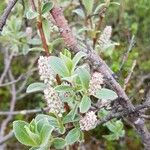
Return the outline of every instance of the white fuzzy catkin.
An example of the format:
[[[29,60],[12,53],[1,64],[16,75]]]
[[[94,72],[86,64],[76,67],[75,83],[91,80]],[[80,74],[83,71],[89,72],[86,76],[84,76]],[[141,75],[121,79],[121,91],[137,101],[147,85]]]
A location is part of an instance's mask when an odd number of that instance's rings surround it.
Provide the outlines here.
[[[55,82],[54,73],[53,71],[48,64],[50,57],[42,56],[40,56],[38,60],[38,71],[39,69],[40,80],[44,81],[44,83],[47,83],[51,85]]]
[[[94,72],[90,81],[89,88],[89,94],[94,96],[95,95],[96,95],[97,90],[101,89],[101,85],[103,84],[104,80],[103,79],[103,75],[102,74],[98,72]]]
[[[64,111],[63,107],[63,103],[59,97],[57,92],[55,92],[55,91],[49,84],[46,89],[44,91],[44,97],[47,103],[48,109],[49,107],[49,112],[57,114],[60,116],[61,116],[61,115]]]
[[[80,121],[79,122],[81,130],[85,130],[88,131],[95,128],[97,124],[97,115],[96,117],[95,112],[91,111],[89,113],[88,111],[84,117],[81,117]]]
[[[103,31],[102,34],[101,34],[98,42],[100,46],[102,49],[106,47],[108,47],[106,46],[110,44],[110,40],[112,32],[112,27],[110,26],[106,26]]]

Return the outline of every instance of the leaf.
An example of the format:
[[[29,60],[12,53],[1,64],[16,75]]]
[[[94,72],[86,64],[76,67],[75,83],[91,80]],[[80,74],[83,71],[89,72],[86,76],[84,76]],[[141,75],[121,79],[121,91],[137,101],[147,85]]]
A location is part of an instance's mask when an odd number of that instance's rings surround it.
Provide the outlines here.
[[[66,143],[66,141],[62,138],[55,138],[53,142],[54,147],[57,149],[63,149],[65,147]]]
[[[117,140],[117,138],[115,134],[111,134],[109,135],[103,135],[103,137],[109,141]]]
[[[30,48],[28,51],[28,52],[33,51],[37,51],[41,52],[45,50],[44,49],[39,47],[32,47],[34,48]]]
[[[73,109],[63,118],[63,123],[65,124],[71,122],[78,121],[79,119],[79,118],[77,115],[76,117],[78,105],[75,105]]]
[[[48,121],[48,122],[51,126],[55,127],[55,129],[59,127],[58,122],[56,118],[48,115],[40,114],[38,115],[37,115],[35,119],[37,122],[38,123],[43,125],[43,123],[44,123]],[[41,130],[41,128],[38,124],[38,130],[40,128]],[[43,121],[44,119],[44,122]],[[41,122],[40,123],[40,121],[41,121]],[[46,124],[47,124],[48,123],[46,123]]]
[[[38,15],[38,13],[33,11],[30,9],[29,8],[29,12],[28,10],[26,14],[27,19],[33,19],[37,17]]]
[[[116,2],[110,2],[110,4],[112,4],[120,6],[120,3]]]
[[[72,145],[74,143],[79,140],[80,134],[80,129],[76,128],[75,128],[70,131],[69,132],[66,137],[65,139],[68,145]]]
[[[81,67],[77,69],[78,74],[82,85],[83,89],[87,89],[86,90],[89,88],[90,76],[89,72],[84,68],[81,68]]]
[[[45,126],[44,124],[40,133],[41,143],[43,146],[47,145],[50,139],[52,131],[54,130],[54,127],[50,125],[45,124]]]
[[[27,87],[26,93],[30,93],[39,91],[43,91],[46,87],[46,85],[44,83],[40,82],[36,82],[31,84]]]
[[[70,86],[64,85],[59,85],[55,87],[55,90],[58,92],[68,92],[73,90],[74,89]]]
[[[50,24],[48,20],[44,18],[42,21],[44,33],[46,38],[47,44],[48,42],[49,40],[50,42],[50,32],[51,34],[50,28]],[[50,44],[49,45],[50,47]]]
[[[85,97],[84,95],[81,101],[79,106],[81,114],[82,113],[86,113],[89,109],[91,106],[91,101],[89,97],[85,95]]]
[[[52,55],[49,61],[49,64],[52,69],[58,74],[63,77],[65,77],[69,76],[70,72],[69,74],[69,71],[62,60],[60,58],[53,56]]]
[[[81,59],[81,58],[86,56],[86,53],[85,53],[81,51],[77,53],[74,57],[72,61],[73,61],[73,72],[74,70],[75,69],[77,64],[78,64]]]
[[[78,8],[78,9],[73,10],[73,13],[75,13],[80,17],[83,19],[85,18],[85,15],[82,9]]]
[[[32,38],[34,39],[30,39],[28,42],[28,44],[35,45],[41,45],[42,44],[40,39],[36,38]]]
[[[28,126],[26,124],[24,127],[30,138],[35,142],[37,146],[40,145],[40,138],[38,134],[32,132]]]
[[[64,55],[61,53],[60,52],[60,56],[66,66],[69,71],[70,75],[73,67],[73,63],[72,60],[68,57]]]
[[[29,126],[29,124],[24,121],[22,121],[18,120],[20,121],[14,121],[13,124],[13,129],[15,136],[19,142],[27,146],[37,146],[37,145],[29,136],[24,127],[27,126]]]
[[[45,13],[50,11],[53,7],[54,6],[52,2],[48,2],[44,4],[42,8],[42,14],[46,14]]]
[[[92,13],[93,8],[94,4],[94,0],[82,0],[83,4],[85,7],[87,11],[88,15]]]
[[[102,4],[98,5],[94,11],[94,14],[96,14],[100,12],[106,5],[105,3],[100,3]]]
[[[109,89],[103,88],[102,89],[97,91],[96,97],[98,97],[100,99],[109,100],[113,100],[117,98],[118,97],[116,93],[113,91]]]
[[[50,148],[47,146],[43,147],[33,147],[28,150],[48,150]]]

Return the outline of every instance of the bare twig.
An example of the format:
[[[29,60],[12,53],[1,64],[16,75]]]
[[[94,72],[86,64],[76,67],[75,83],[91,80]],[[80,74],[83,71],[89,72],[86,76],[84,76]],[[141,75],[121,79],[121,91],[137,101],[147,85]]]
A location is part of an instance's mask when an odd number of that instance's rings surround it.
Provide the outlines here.
[[[15,80],[7,83],[1,84],[0,83],[0,87],[4,87],[18,82],[23,78],[23,75],[21,75]]]
[[[141,115],[141,118],[142,116],[145,120],[146,119],[150,120],[150,115],[143,115],[145,114]]]
[[[14,55],[14,51],[11,52],[10,57],[9,54],[7,47],[6,50],[4,52],[4,63],[5,67],[3,72],[0,77],[0,83],[1,85],[8,71],[12,60]]]
[[[120,70],[121,71],[124,65],[128,58],[129,54],[130,53],[132,49],[135,44],[135,36],[132,36],[131,40],[129,44],[129,46],[127,50],[123,56],[122,62],[121,63],[119,71]]]
[[[130,80],[134,69],[136,65],[136,60],[134,60],[132,64],[132,66],[127,77],[126,78],[124,82],[124,90],[126,90],[127,84],[128,84]]]
[[[150,107],[150,102],[148,101],[146,102],[142,105],[140,105],[136,106],[134,110],[128,110],[124,109],[122,112],[116,113],[111,113],[104,118],[98,122],[98,125],[103,124],[109,121],[110,121],[110,120],[115,118],[120,119],[124,117],[126,117],[132,114],[137,113],[135,114],[141,113],[139,111],[143,109],[148,108]],[[139,116],[141,117],[145,118],[142,116],[146,116],[142,114],[142,115]]]
[[[10,110],[8,111],[13,112],[15,107],[16,101],[16,88],[15,84],[12,84],[11,87],[11,92],[12,98],[10,104]],[[9,114],[6,119],[2,122],[0,132],[0,137],[3,137],[5,133],[5,128],[6,130],[7,125],[12,118],[12,116],[13,115]],[[9,71],[9,77],[11,81],[14,81],[14,78],[10,70]]]
[[[31,0],[29,1],[32,8],[32,10],[37,11],[36,8],[34,1],[35,0]]]
[[[4,26],[6,23],[6,21],[11,11],[17,2],[19,0],[9,0],[8,4],[1,17],[0,18],[0,31],[2,31]]]
[[[14,135],[13,131],[10,131],[9,133],[2,138],[0,140],[0,145],[4,144],[6,142],[11,139]]]
[[[37,109],[26,110],[12,111],[13,112],[8,111],[4,112],[5,111],[0,111],[0,116],[13,115],[20,115],[18,114],[22,115],[25,115],[34,113],[38,113],[43,111],[47,111],[49,109],[47,108],[41,108],[43,109],[39,108]]]

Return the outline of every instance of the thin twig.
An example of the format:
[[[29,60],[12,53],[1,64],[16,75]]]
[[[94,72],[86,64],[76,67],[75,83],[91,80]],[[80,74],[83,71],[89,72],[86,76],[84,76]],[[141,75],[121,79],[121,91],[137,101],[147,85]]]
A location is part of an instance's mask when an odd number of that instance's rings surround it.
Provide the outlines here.
[[[143,117],[145,119],[150,120],[150,115],[143,115],[145,114],[141,115],[141,117]]]
[[[18,82],[22,79],[23,79],[23,75],[20,75],[16,80],[2,84],[0,84],[0,87],[4,87]]]
[[[0,111],[0,116],[13,115],[26,115],[35,113],[39,113],[43,111],[47,111],[48,109],[49,108],[44,108],[40,109],[42,108],[38,108],[36,109],[26,110],[12,111],[13,112],[7,111]]]
[[[136,65],[136,60],[134,60],[132,64],[132,66],[127,77],[125,79],[124,83],[124,87],[123,87],[125,91],[127,86],[127,85],[129,82],[131,78],[133,72]]]
[[[8,111],[13,112],[15,107],[16,101],[16,88],[15,84],[12,84],[11,87],[11,92],[10,90],[12,97],[10,103],[10,110]],[[12,118],[12,116],[13,115],[9,114],[6,119],[2,122],[0,130],[0,137],[2,138],[4,136],[6,127],[7,127],[7,125]],[[11,72],[11,70],[9,70],[9,77],[11,81],[14,81],[14,78]]]
[[[7,47],[6,50],[4,52],[4,63],[5,67],[3,72],[0,77],[0,83],[1,85],[8,71],[12,60],[14,55],[14,51],[12,51],[9,57],[9,52]]]
[[[133,35],[130,41],[129,46],[127,50],[123,56],[123,57],[120,67],[119,71],[121,71],[124,65],[128,58],[129,54],[134,46],[135,44],[135,36]]]
[[[6,23],[6,21],[11,11],[17,2],[19,0],[9,0],[8,4],[1,17],[0,18],[0,31],[2,31],[4,26]]]
[[[129,116],[131,114],[136,113],[143,109],[148,108],[150,107],[150,102],[146,102],[142,105],[140,105],[136,106],[134,110],[123,110],[122,112],[116,113],[111,113],[104,118],[100,120],[99,119],[98,125],[104,124],[105,123],[111,120],[111,119],[118,118],[116,119],[121,119],[121,118]],[[141,117],[145,116],[146,115],[141,115]]]
[[[13,131],[10,131],[9,133],[2,138],[0,140],[0,145],[4,144],[6,142],[11,139],[14,135]]]

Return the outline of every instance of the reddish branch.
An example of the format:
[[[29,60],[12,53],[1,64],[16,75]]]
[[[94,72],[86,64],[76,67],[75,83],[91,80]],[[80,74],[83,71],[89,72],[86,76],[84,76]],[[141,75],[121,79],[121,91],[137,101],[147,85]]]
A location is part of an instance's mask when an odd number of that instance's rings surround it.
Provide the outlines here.
[[[130,111],[133,111],[135,108],[130,101],[128,97],[123,89],[120,85],[114,78],[111,73],[112,72],[107,65],[99,56],[95,54],[94,50],[92,48],[88,49],[88,50],[82,47],[82,49],[77,43],[77,41],[73,35],[71,30],[63,14],[63,13],[62,9],[58,7],[54,7],[51,12],[51,14],[53,17],[60,31],[61,36],[63,37],[66,44],[70,49],[71,51],[76,53],[82,50],[87,53],[87,59],[88,59],[92,66],[96,66],[98,71],[102,73],[104,76],[109,82],[118,95],[122,100],[120,103],[121,106],[126,109]],[[137,131],[140,136],[144,144],[146,149],[148,149],[150,146],[150,134],[147,129],[145,125],[144,120],[140,118],[138,114],[136,115],[131,115],[128,119],[133,125]]]
[[[10,0],[8,3],[8,4],[5,10],[4,11],[4,12],[0,18],[0,31],[2,31],[4,26],[6,23],[6,21],[11,11],[15,5],[18,0]]]
[[[34,0],[30,0],[31,8],[32,6],[33,11],[36,11],[37,10],[39,14],[37,21],[37,27],[39,31],[41,37],[42,43],[42,45],[44,49],[47,56],[49,56],[50,55],[47,43],[43,28],[42,19],[42,15],[41,8],[42,8],[41,4],[41,0],[38,0],[38,7],[36,10],[36,4],[35,6]]]
[[[38,12],[39,14],[37,24],[38,29],[40,33],[41,38],[43,47],[47,56],[49,55],[49,51],[48,46],[46,40],[46,39],[43,28],[42,19],[42,15],[41,8],[42,8],[41,4],[41,0],[38,0]]]

